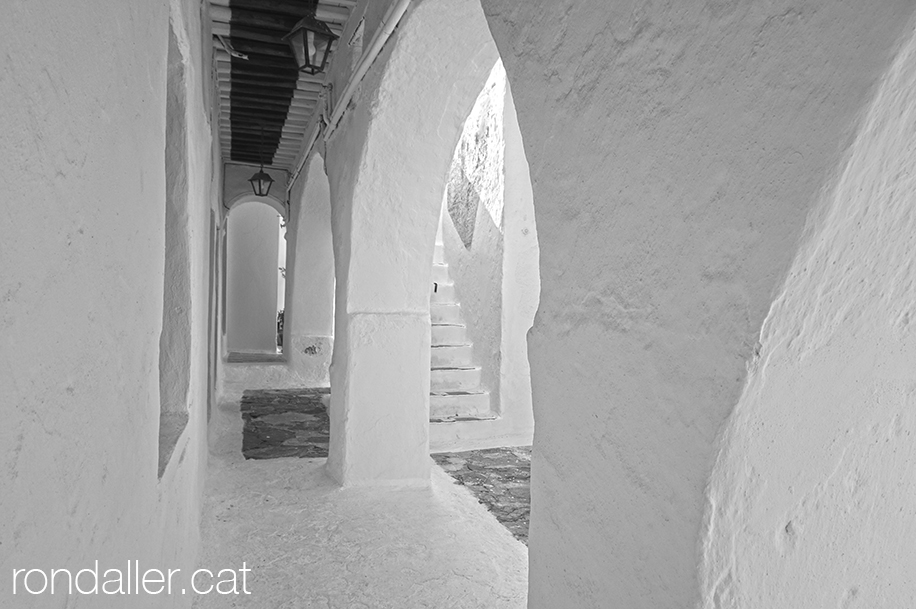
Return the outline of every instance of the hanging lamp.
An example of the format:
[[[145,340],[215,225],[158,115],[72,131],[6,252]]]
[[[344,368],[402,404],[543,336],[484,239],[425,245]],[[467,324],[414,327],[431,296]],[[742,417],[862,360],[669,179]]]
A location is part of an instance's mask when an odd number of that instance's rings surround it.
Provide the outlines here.
[[[311,7],[311,12],[299,21],[289,33],[283,37],[290,45],[299,71],[312,75],[320,73],[325,70],[333,42],[340,37],[331,31],[327,24],[316,18],[317,2],[313,1]]]
[[[260,170],[256,173],[248,180],[252,187],[255,196],[264,197],[268,196],[271,187],[274,181],[270,175],[264,171],[263,160],[263,125],[261,125],[260,132],[259,158],[260,162]]]

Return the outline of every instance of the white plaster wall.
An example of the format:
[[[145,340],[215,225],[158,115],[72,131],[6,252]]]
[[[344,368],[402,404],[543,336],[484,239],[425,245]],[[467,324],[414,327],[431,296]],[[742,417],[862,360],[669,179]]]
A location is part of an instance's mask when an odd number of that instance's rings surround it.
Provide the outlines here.
[[[334,288],[334,263],[331,233],[331,210],[329,185],[322,157],[316,153],[309,162],[304,180],[291,193],[292,213],[290,250],[295,253],[287,268],[288,287],[286,352],[293,370],[305,386],[329,386],[329,368],[333,342]]]
[[[761,324],[794,256],[805,216],[849,145],[860,115],[914,7],[905,1],[711,2],[695,0],[666,4],[482,0],[508,73],[532,175],[540,251],[541,302],[529,340],[536,427],[533,452],[529,603],[532,608],[570,606],[685,607],[701,600],[697,563],[706,482],[714,462],[716,434],[738,400]]]
[[[336,274],[335,346],[331,369],[331,445],[328,466],[333,477],[347,485],[387,482],[428,484],[429,316],[429,290],[434,239],[447,172],[463,124],[497,56],[477,0],[428,0],[412,5],[404,20],[361,84],[360,91],[327,148]],[[385,446],[385,459],[376,449]]]
[[[261,202],[252,201],[235,205],[229,213],[227,221],[227,347],[230,352],[276,352],[277,306],[278,214],[274,208]]]
[[[36,0],[5,5],[6,17],[0,25],[0,52],[6,57],[0,75],[0,178],[6,187],[0,207],[8,233],[0,241],[0,383],[4,388],[0,434],[0,561],[0,607],[61,607],[62,596],[10,597],[12,568],[72,568],[124,564],[128,559],[190,571],[196,561],[200,496],[205,456],[207,229],[210,176],[210,131],[202,95],[210,44],[203,46],[197,2],[171,2],[173,21],[187,62],[189,163],[188,169],[191,306],[190,420],[160,481],[157,477],[159,401],[158,372],[164,277],[166,59],[170,2],[98,1],[92,6]],[[132,598],[133,607],[189,607],[188,596]],[[121,607],[125,600],[98,597],[79,606]]]
[[[444,253],[469,338],[473,343],[475,364],[481,366],[481,384],[490,391],[491,407],[499,413],[502,324],[504,173],[504,150],[503,119],[506,84],[502,63],[496,62],[466,121],[451,165],[442,215],[442,234]]]
[[[505,160],[504,191],[505,203],[503,220],[504,232],[503,259],[501,367],[500,376],[500,412],[509,428],[508,434],[521,444],[531,444],[534,425],[527,333],[532,327],[540,296],[539,251],[531,179],[511,90],[507,85],[505,90],[504,113]]]
[[[709,608],[820,607],[916,607],[916,476],[916,334],[912,325],[916,308],[916,214],[912,208],[916,179],[912,172],[916,151],[916,37],[911,37],[884,79],[851,148],[849,157],[813,218],[810,231],[765,322],[743,394],[723,436],[723,447],[710,481],[702,569],[704,606]]]

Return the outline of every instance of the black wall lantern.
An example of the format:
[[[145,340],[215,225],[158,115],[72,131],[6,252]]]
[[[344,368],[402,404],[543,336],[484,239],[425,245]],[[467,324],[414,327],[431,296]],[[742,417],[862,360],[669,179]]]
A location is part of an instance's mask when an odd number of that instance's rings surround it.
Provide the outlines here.
[[[260,166],[260,170],[256,173],[248,180],[252,187],[255,195],[260,197],[264,197],[268,196],[271,186],[274,181],[270,175],[264,171],[262,154],[263,150],[263,126],[261,126],[260,133],[260,137],[259,156],[261,160]]]
[[[283,37],[291,46],[299,71],[314,75],[324,71],[330,54],[332,42],[338,38],[325,23],[315,18],[314,13],[306,16],[298,22],[290,33]]]

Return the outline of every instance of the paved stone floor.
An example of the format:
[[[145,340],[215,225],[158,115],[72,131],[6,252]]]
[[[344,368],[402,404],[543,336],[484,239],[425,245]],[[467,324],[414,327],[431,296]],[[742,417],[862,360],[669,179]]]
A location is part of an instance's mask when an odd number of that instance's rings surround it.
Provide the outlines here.
[[[313,388],[312,389],[256,390],[245,391],[241,400],[241,412],[244,423],[242,445],[242,453],[246,459],[273,459],[287,457],[314,458],[328,456],[329,419],[327,412],[329,388]],[[509,447],[461,452],[433,454],[433,459],[460,484],[464,486],[521,542],[527,544],[530,506],[530,447]]]
[[[481,503],[520,541],[527,544],[530,508],[530,469],[531,447],[508,447],[453,453],[432,454],[433,459],[460,484],[466,486]]]
[[[213,594],[195,598],[194,609],[226,608],[281,609],[409,609],[432,608],[469,609],[525,609],[527,593],[527,550],[467,490],[438,468],[433,468],[430,488],[340,488],[325,476],[323,458],[244,459],[240,450],[243,422],[238,402],[226,402],[215,408],[210,427],[210,452],[202,524],[203,548],[199,568],[249,568],[248,585],[251,595],[223,596]]]
[[[328,388],[244,391],[241,401],[241,412],[244,422],[242,450],[245,459],[269,459],[285,457],[296,457],[305,458],[328,457],[329,419],[327,411]]]

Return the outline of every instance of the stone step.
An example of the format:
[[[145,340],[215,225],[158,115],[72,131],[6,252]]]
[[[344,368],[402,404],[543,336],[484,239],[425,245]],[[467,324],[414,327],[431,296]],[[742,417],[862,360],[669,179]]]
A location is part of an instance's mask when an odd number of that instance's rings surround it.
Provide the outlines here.
[[[458,324],[462,322],[460,305],[454,303],[431,303],[430,312],[431,324]]]
[[[462,367],[472,367],[473,349],[471,344],[465,345],[432,346],[431,351],[431,368]]]
[[[462,324],[431,324],[431,345],[434,347],[448,345],[462,345],[467,344],[466,335],[466,327]]]
[[[465,392],[476,391],[480,387],[481,373],[481,367],[473,367],[431,368],[430,385],[431,393],[443,393],[459,391]]]
[[[435,245],[433,263],[445,263],[444,250],[444,243],[436,243]]]
[[[443,263],[433,263],[431,282],[444,283],[450,281],[450,277],[447,264]]]
[[[449,422],[462,419],[479,420],[490,420],[497,417],[490,412],[490,397],[488,391],[473,391],[469,392],[443,392],[430,394],[430,422]]]
[[[439,302],[444,303],[456,303],[456,298],[454,284],[450,282],[439,282],[430,285],[430,299],[431,303]]]

